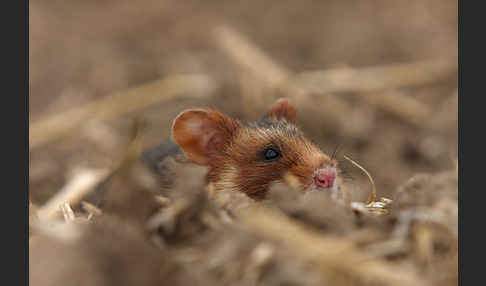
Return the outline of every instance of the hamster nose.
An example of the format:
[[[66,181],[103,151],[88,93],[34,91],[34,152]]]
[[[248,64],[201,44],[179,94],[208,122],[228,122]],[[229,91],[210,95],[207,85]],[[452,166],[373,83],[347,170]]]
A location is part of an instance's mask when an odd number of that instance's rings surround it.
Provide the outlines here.
[[[314,182],[316,186],[324,188],[329,188],[333,186],[335,178],[336,178],[336,172],[334,169],[326,168],[322,168],[317,170],[316,171],[314,177]]]

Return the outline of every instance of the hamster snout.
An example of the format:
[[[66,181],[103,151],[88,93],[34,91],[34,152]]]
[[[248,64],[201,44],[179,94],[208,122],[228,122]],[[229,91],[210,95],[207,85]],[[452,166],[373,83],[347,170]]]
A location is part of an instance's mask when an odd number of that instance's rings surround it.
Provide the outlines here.
[[[320,168],[315,171],[313,177],[313,182],[317,188],[332,188],[337,175],[336,169],[334,168],[324,167],[326,168]]]

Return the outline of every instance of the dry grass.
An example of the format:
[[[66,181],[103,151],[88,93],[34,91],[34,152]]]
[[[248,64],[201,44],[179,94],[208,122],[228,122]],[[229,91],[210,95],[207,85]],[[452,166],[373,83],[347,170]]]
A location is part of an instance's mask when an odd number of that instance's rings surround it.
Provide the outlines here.
[[[391,5],[385,0],[360,5],[351,1],[302,1],[299,5],[280,1],[247,1],[243,4],[222,2],[206,3],[144,0],[135,6],[132,1],[82,2],[55,0],[51,2],[31,1],[31,115],[30,134],[31,166],[29,212],[30,254],[29,277],[32,285],[351,285],[457,285],[458,225],[458,171],[457,150],[457,9],[455,1],[417,0]],[[288,96],[297,107],[299,124],[303,131],[326,151],[342,146],[335,156],[350,177],[345,205],[322,194],[302,194],[294,189],[291,177],[272,187],[269,202],[255,203],[243,194],[215,190],[204,184],[205,168],[178,164],[169,179],[175,183],[168,189],[159,187],[156,178],[137,159],[144,148],[170,138],[170,122],[183,108],[209,106],[218,108],[230,115],[255,119],[269,103],[279,96]]]
[[[130,167],[121,177],[112,179],[122,182],[107,190],[112,193],[107,198],[105,211],[79,211],[76,215],[68,203],[61,204],[66,223],[71,224],[75,228],[62,228],[54,221],[33,221],[31,252],[31,280],[37,285],[53,284],[66,275],[71,275],[68,285],[76,285],[87,276],[100,277],[102,282],[95,282],[91,285],[120,285],[121,281],[147,280],[148,286],[166,281],[177,281],[176,286],[192,283],[199,285],[231,284],[244,285],[280,285],[284,283],[295,283],[301,285],[320,285],[329,283],[336,285],[452,285],[457,276],[457,232],[450,231],[457,222],[457,200],[450,200],[457,191],[457,179],[454,171],[430,177],[419,184],[404,185],[393,202],[391,212],[377,216],[374,212],[357,212],[351,207],[337,203],[322,193],[314,194],[312,199],[283,185],[279,186],[280,198],[264,204],[253,202],[241,194],[230,192],[213,193],[210,199],[203,183],[205,169],[181,165],[178,170],[174,188],[168,193],[159,194],[146,188],[141,181],[136,167]],[[150,248],[161,257],[151,262],[151,273],[129,266],[145,259],[142,252],[127,251],[120,241],[126,240],[142,249]],[[81,265],[98,265],[110,256],[119,257],[110,266],[117,274],[116,279],[102,267],[81,271]],[[53,251],[59,247],[69,249],[68,253],[60,256],[46,256],[45,251]],[[45,265],[56,264],[60,258],[64,264],[63,268],[39,270]],[[147,198],[135,201],[125,199],[128,193]],[[129,208],[149,210],[147,212],[126,212]],[[439,187],[444,194],[438,198],[434,192]],[[163,270],[168,264],[174,272]],[[429,197],[425,200],[417,195]]]

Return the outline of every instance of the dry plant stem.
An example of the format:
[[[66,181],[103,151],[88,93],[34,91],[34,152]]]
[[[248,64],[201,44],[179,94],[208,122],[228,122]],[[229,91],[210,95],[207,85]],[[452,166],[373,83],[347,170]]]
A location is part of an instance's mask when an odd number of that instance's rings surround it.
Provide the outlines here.
[[[171,200],[169,198],[159,195],[157,195],[153,198],[162,206],[167,206],[170,202],[171,204]]]
[[[358,251],[351,241],[341,238],[326,237],[324,233],[315,232],[299,224],[278,211],[262,207],[249,207],[238,211],[238,216],[242,222],[255,232],[269,239],[281,243],[296,255],[301,256],[318,267],[322,271],[330,274],[344,277],[350,274],[356,279],[366,280],[372,282],[384,283],[388,285],[424,285],[418,279],[414,273],[391,267],[379,259],[372,259],[368,256]]]
[[[369,172],[363,167],[356,162],[345,155],[344,154],[344,158],[351,162],[354,165],[364,172],[366,174],[370,181],[372,186],[372,189],[369,196],[367,201],[366,204],[370,204],[376,201],[376,187],[373,179]]]
[[[270,88],[279,89],[283,91],[288,97],[292,98],[301,105],[311,104],[310,95],[306,87],[294,81],[288,81],[294,74],[285,67],[279,64],[264,53],[261,49],[235,30],[226,26],[221,26],[215,29],[215,38],[218,45],[222,50],[235,64],[241,72],[243,74],[251,75],[254,80],[251,84],[248,80],[248,77],[243,77],[245,83],[254,85],[257,84]],[[333,95],[326,98],[326,103],[322,108],[322,112],[328,114],[332,117],[343,121],[347,120],[344,114],[349,114],[352,110],[351,106]],[[245,93],[249,98],[244,98],[253,107],[262,101],[253,92]]]
[[[239,78],[244,109],[248,116],[256,116],[257,108],[265,105],[265,95],[270,93],[267,91],[283,86],[287,79],[291,77],[291,72],[271,59],[267,54],[239,32],[227,26],[220,26],[214,29],[214,37],[217,45],[229,59],[233,62]],[[290,97],[294,98],[302,96],[303,90],[295,86],[286,86],[284,92]]]
[[[175,75],[153,82],[146,84],[112,95],[104,97],[100,99],[77,108],[60,113],[39,121],[35,122],[30,125],[29,136],[30,149],[35,148],[59,138],[83,124],[88,120],[106,120],[116,118],[147,107],[154,104],[173,99],[181,94],[199,97],[207,95],[215,86],[214,82],[208,76],[200,74],[192,75]]]
[[[439,59],[400,64],[355,69],[347,68],[333,69],[322,71],[306,72],[296,75],[286,68],[270,58],[261,49],[238,32],[227,26],[222,26],[215,29],[215,38],[218,45],[229,58],[233,60],[240,72],[244,87],[244,98],[245,106],[258,106],[262,104],[261,91],[261,85],[282,90],[287,96],[292,98],[301,105],[315,105],[315,101],[310,98],[311,93],[325,94],[325,104],[320,106],[323,113],[343,124],[348,121],[348,115],[353,113],[351,105],[331,93],[346,92],[358,92],[364,100],[385,110],[405,121],[419,126],[431,113],[429,107],[413,98],[396,92],[392,93],[369,94],[373,92],[401,87],[418,86],[439,80],[449,75],[457,68],[455,62],[450,59]],[[252,88],[247,86],[258,85]]]
[[[99,216],[103,214],[102,210],[97,207],[94,205],[88,202],[84,201],[82,201],[81,204],[84,210],[90,214],[95,216]]]
[[[369,245],[361,249],[363,252],[368,253],[374,257],[383,257],[399,253],[407,253],[410,247],[409,243],[403,238],[394,238],[389,240],[381,241],[377,242]]]
[[[260,49],[239,33],[231,28],[226,26],[221,26],[215,29],[216,40],[224,52],[232,59],[243,69],[249,73],[255,75],[263,81],[273,86],[277,86],[290,77],[291,73],[283,67],[278,65],[272,60]]]
[[[433,235],[432,231],[428,228],[426,224],[422,223],[417,223],[419,224],[414,225],[414,230],[413,234],[415,242],[414,247],[415,245],[415,250],[418,261],[422,266],[426,267],[432,262],[433,254]]]
[[[252,75],[254,79],[263,85],[272,88],[281,88],[291,97],[298,99],[308,96],[306,88],[288,80],[294,75],[289,69],[279,64],[269,56],[256,45],[237,31],[227,26],[220,26],[214,30],[215,38],[218,45],[222,50],[236,65],[240,70],[246,74]]]
[[[38,216],[40,220],[48,220],[60,215],[60,206],[65,203],[74,204],[78,202],[94,189],[92,188],[107,177],[110,171],[104,169],[102,170],[87,170],[78,174],[52,198],[38,210]]]
[[[60,205],[60,209],[63,215],[64,219],[67,223],[70,223],[74,221],[76,217],[69,203],[62,203],[64,204]]]
[[[457,70],[457,59],[451,58],[440,58],[414,62],[385,65],[381,66],[360,68],[343,68],[315,71],[304,72],[298,75],[295,80],[303,84],[312,91],[318,93],[357,92],[369,92],[393,88],[418,86],[438,81],[450,75]]]
[[[428,106],[412,97],[406,95],[396,90],[389,90],[384,92],[374,93],[366,92],[357,94],[363,100],[389,113],[394,115],[403,121],[418,126],[424,126],[424,122],[432,115],[432,109]]]

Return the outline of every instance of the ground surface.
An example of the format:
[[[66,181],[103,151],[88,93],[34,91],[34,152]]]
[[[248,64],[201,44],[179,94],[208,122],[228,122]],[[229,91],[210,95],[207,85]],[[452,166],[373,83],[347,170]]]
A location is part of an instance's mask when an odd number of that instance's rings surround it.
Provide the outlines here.
[[[94,285],[149,285],[164,282],[216,285],[257,284],[316,285],[320,283],[354,285],[371,284],[396,285],[393,266],[405,277],[436,285],[457,284],[457,177],[457,1],[416,0],[397,3],[384,0],[370,1],[138,1],[31,1],[30,5],[30,122],[38,137],[31,138],[30,197],[33,204],[40,208],[84,169],[116,168],[126,154],[138,118],[149,124],[143,134],[143,149],[169,139],[171,121],[183,108],[213,106],[235,117],[254,119],[278,96],[287,96],[296,103],[301,129],[328,153],[339,146],[338,157],[352,179],[348,181],[353,201],[366,201],[370,188],[367,176],[343,158],[343,154],[353,158],[368,170],[374,179],[379,197],[394,198],[393,211],[384,216],[355,215],[345,207],[333,206],[319,199],[314,202],[294,200],[275,195],[277,210],[293,219],[287,226],[284,219],[267,214],[268,221],[255,222],[224,203],[224,211],[190,191],[171,198],[162,209],[173,213],[171,217],[155,220],[147,231],[147,221],[161,210],[149,199],[129,192],[134,189],[154,189],[139,180],[137,171],[129,169],[129,183],[119,182],[109,188],[124,190],[112,196],[114,203],[85,230],[83,225],[79,240],[63,240],[38,230],[35,242],[31,241],[31,285],[51,285],[53,281],[76,284],[83,272]],[[91,109],[85,105],[94,102],[102,111],[77,118],[68,110]],[[311,228],[311,232],[289,237],[285,233],[295,224]],[[360,255],[371,255],[380,265],[353,267],[363,259]],[[342,243],[351,243],[352,248],[336,254],[324,254]],[[101,102],[114,94],[127,95],[127,101]],[[201,182],[195,179],[192,185],[180,185],[179,189],[201,190]],[[140,103],[142,94],[160,98],[146,105]],[[45,120],[56,116],[62,124],[47,124]],[[204,75],[204,83],[184,75]],[[265,232],[275,223],[282,227],[270,233]],[[173,84],[175,74],[183,77],[182,83]],[[322,234],[330,235],[330,240],[314,240]],[[236,206],[248,203],[233,197]],[[140,106],[123,113],[125,106]],[[84,211],[75,204],[75,211],[81,215]],[[70,129],[62,125],[76,122]],[[133,97],[129,90],[139,88]],[[143,264],[134,257],[144,257]],[[165,100],[167,93],[175,96]]]

